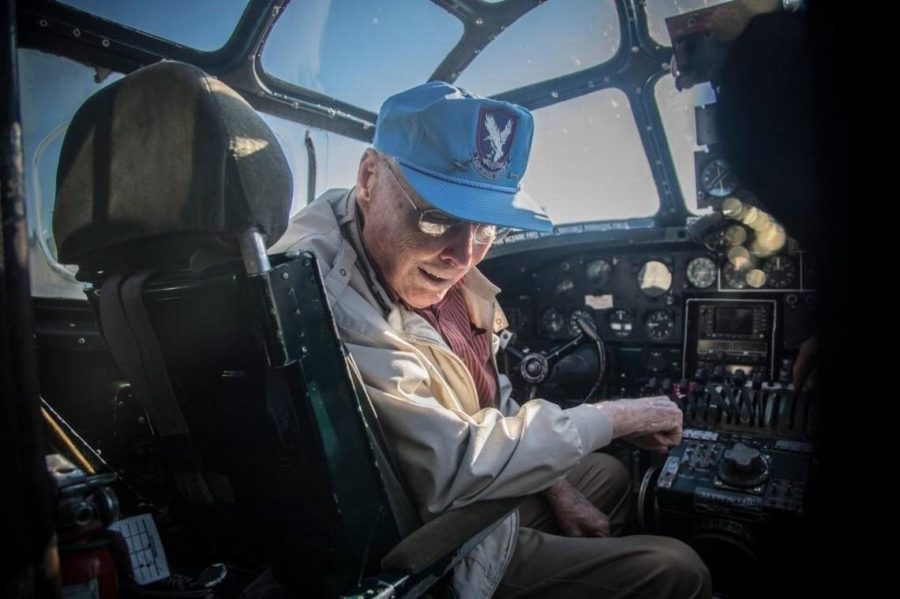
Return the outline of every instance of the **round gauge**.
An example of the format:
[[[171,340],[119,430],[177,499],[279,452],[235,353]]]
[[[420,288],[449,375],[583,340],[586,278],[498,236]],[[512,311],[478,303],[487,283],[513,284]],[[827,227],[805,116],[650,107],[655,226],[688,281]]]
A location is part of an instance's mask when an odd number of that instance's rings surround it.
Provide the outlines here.
[[[667,265],[660,261],[652,260],[645,263],[639,271],[637,281],[641,291],[646,295],[652,297],[658,297],[666,293],[672,285],[672,275]]]
[[[700,175],[700,184],[703,191],[717,198],[725,198],[737,189],[737,182],[730,166],[725,160],[719,158],[711,161],[704,166]]]
[[[576,336],[582,333],[582,331],[577,322],[577,318],[581,317],[591,322],[593,322],[591,314],[586,309],[576,309],[571,312],[568,323],[569,332]]]
[[[728,197],[721,203],[720,210],[723,216],[730,219],[738,219],[742,215],[744,208],[743,202],[735,197]]]
[[[745,279],[748,285],[757,289],[762,287],[765,285],[767,278],[765,272],[759,269],[751,269],[745,273]]]
[[[738,289],[744,289],[747,285],[746,276],[747,268],[738,269],[731,264],[728,264],[723,270],[723,280],[725,288]]]
[[[750,254],[746,247],[738,245],[730,248],[727,252],[727,257],[730,264],[738,270],[744,270],[750,267],[751,263]]]
[[[768,286],[772,288],[781,289],[794,288],[797,275],[797,270],[794,262],[790,259],[783,256],[774,256],[764,263],[763,270],[767,278]]]
[[[603,259],[597,259],[588,263],[585,270],[586,276],[590,282],[598,287],[604,287],[609,283],[612,273],[612,265],[607,261]]]
[[[563,314],[558,309],[550,307],[544,311],[541,316],[541,326],[544,331],[552,334],[556,334],[562,331],[566,323]]]
[[[724,239],[729,246],[740,246],[747,240],[747,231],[742,225],[732,225],[725,230],[724,235]]]
[[[555,290],[555,294],[564,294],[569,292],[574,289],[575,285],[573,280],[569,278],[565,278],[557,283]]]
[[[628,310],[622,309],[615,309],[609,315],[608,320],[611,331],[618,336],[627,336],[632,333],[634,321],[634,316]]]
[[[709,287],[715,282],[717,270],[714,262],[710,258],[703,256],[692,259],[688,264],[686,270],[686,275],[688,280],[693,287],[704,289]]]
[[[646,334],[652,339],[658,341],[668,339],[673,333],[675,326],[674,320],[670,314],[666,311],[660,310],[655,310],[647,314],[645,321]]]

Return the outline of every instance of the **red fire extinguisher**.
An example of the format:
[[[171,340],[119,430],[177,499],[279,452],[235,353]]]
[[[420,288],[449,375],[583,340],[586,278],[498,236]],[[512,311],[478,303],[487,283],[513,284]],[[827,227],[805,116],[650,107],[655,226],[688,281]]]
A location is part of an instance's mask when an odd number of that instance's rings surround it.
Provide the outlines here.
[[[88,475],[58,454],[47,456],[48,469],[55,484],[57,499],[57,529],[63,599],[118,599],[118,579],[115,555],[116,537],[105,528],[118,518],[118,502],[115,494],[109,486],[116,478],[114,474]]]

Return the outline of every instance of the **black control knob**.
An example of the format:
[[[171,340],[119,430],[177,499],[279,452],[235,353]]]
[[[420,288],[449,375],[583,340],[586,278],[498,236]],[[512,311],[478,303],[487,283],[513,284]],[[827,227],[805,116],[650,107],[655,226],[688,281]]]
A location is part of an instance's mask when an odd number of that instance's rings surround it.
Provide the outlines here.
[[[792,360],[786,358],[782,360],[781,367],[779,371],[779,381],[782,385],[786,386],[792,382],[793,364]]]
[[[749,406],[749,402],[742,402],[740,410],[739,419],[741,425],[749,425],[751,422],[751,412]]]
[[[730,392],[726,390],[723,394],[721,403],[723,407],[723,423],[732,424],[736,421],[737,405],[737,400],[731,396]]]
[[[539,384],[545,379],[549,371],[549,365],[545,357],[538,353],[527,354],[520,364],[520,374],[525,381],[530,384]]]
[[[757,372],[752,374],[751,381],[751,385],[754,390],[757,391],[761,389],[763,381],[763,377],[761,373]]]
[[[694,379],[695,378],[699,385],[705,385],[708,377],[708,372],[706,368],[698,368],[695,373]]]
[[[747,387],[743,387],[740,392],[740,397],[739,401],[740,411],[739,417],[741,425],[747,425],[751,424],[753,416],[753,397],[751,392]]]
[[[738,487],[752,487],[758,485],[768,478],[768,467],[759,450],[743,443],[738,442],[725,451],[718,467],[719,478],[725,483]]]
[[[716,365],[713,369],[711,380],[714,382],[721,382],[724,380],[725,372],[723,365]]]
[[[751,472],[762,468],[763,462],[759,451],[742,443],[736,443],[733,447],[727,450],[723,455],[730,466],[741,472]]]
[[[693,405],[690,414],[691,418],[702,422],[706,419],[708,404],[708,395],[704,388],[698,388],[693,395]]]

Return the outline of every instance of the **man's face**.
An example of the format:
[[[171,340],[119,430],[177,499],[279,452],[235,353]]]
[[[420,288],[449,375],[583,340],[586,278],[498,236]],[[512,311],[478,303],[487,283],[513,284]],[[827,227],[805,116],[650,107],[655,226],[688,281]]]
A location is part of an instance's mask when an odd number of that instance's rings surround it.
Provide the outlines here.
[[[478,244],[474,243],[475,225],[454,227],[441,237],[431,237],[418,228],[418,215],[398,186],[402,185],[409,196],[421,209],[430,207],[405,183],[393,176],[385,159],[369,149],[362,159],[357,187],[357,198],[364,217],[363,242],[385,281],[400,298],[412,308],[425,308],[441,301],[449,289],[459,281],[484,258],[491,244]]]

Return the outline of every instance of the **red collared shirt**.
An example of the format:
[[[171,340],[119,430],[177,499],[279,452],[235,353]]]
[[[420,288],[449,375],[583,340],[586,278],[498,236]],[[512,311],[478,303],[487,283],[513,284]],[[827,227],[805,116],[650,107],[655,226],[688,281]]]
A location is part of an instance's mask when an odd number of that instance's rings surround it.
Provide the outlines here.
[[[496,407],[497,378],[492,359],[491,332],[487,330],[478,328],[472,324],[460,285],[458,284],[449,290],[443,300],[429,307],[415,311],[420,315],[440,333],[451,349],[464,363],[473,377],[481,408]]]

